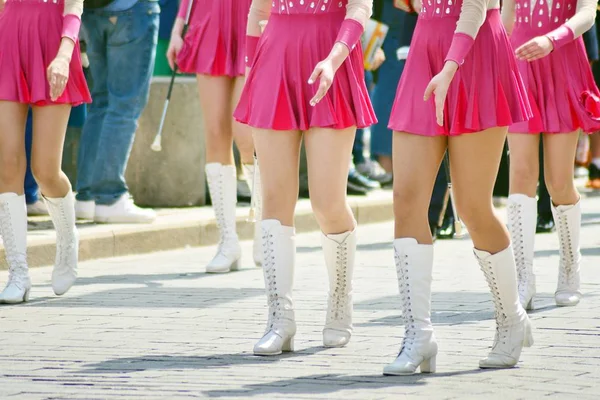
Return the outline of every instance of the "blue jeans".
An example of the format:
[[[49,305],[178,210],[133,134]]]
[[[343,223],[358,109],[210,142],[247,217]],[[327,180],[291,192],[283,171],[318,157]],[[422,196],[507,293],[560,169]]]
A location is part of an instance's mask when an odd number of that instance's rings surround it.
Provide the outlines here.
[[[374,159],[378,156],[392,156],[392,132],[387,128],[399,80],[404,68],[405,62],[397,60],[397,48],[410,45],[417,18],[417,14],[408,14],[394,7],[392,1],[384,1],[381,21],[390,27],[382,48],[385,54],[386,60],[379,69],[377,84],[372,97],[374,110],[379,122],[371,128],[371,155]]]
[[[25,135],[25,146],[27,162],[27,168],[25,178],[24,185],[26,200],[26,204],[32,204],[36,203],[39,199],[39,189],[37,184],[32,173],[31,166],[31,155],[33,130],[32,117],[32,112],[30,108],[29,110],[27,120]]]
[[[139,118],[148,101],[150,83],[153,71],[158,37],[160,7],[157,1],[140,0],[130,9],[119,12],[109,12],[101,9],[93,10],[85,10],[82,18],[91,72],[93,103],[89,106],[87,119],[83,128],[78,157],[77,188],[77,199],[83,201],[94,200],[97,204],[108,205],[113,204],[128,191],[124,176]]]

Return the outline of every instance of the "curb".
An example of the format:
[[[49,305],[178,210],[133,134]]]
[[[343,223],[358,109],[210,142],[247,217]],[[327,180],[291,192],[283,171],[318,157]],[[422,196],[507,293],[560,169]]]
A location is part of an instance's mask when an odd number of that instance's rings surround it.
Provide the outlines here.
[[[187,247],[212,246],[219,242],[219,233],[210,207],[201,208],[172,210],[158,210],[159,216],[153,224],[135,225],[100,225],[89,223],[78,224],[80,236],[79,260],[82,261],[179,249]],[[393,220],[392,194],[388,191],[378,191],[363,197],[349,197],[349,203],[359,225]],[[55,256],[55,235],[53,230],[30,231],[28,237],[28,262],[30,267],[37,267],[53,265]],[[313,232],[319,229],[308,200],[298,201],[295,220],[297,233]],[[237,207],[237,230],[240,240],[252,240],[254,231],[253,224],[247,220],[248,208]],[[0,246],[0,270],[7,268],[4,258],[4,249]]]

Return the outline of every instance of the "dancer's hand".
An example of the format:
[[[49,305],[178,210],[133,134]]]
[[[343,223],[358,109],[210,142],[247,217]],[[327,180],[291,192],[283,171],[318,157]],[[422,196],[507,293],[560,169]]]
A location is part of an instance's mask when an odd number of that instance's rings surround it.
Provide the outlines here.
[[[3,11],[5,0],[0,0],[0,14]]]
[[[182,37],[177,35],[172,35],[170,41],[166,56],[171,69],[175,70],[176,66],[176,62],[177,56],[181,50],[183,46],[184,42]]]
[[[375,53],[374,56],[373,62],[370,67],[369,69],[370,71],[374,71],[378,69],[383,63],[386,59],[384,51],[380,48],[378,48]]]
[[[317,64],[308,81],[309,84],[314,84],[319,78],[319,87],[317,92],[314,97],[310,100],[310,105],[313,106],[320,102],[327,93],[332,84],[336,72],[342,64],[349,54],[349,49],[344,44],[337,42],[334,46],[328,57]]]
[[[67,84],[69,76],[69,71],[70,59],[60,53],[51,63],[47,69],[47,78],[50,88],[51,101],[56,101],[63,93]]]
[[[432,94],[434,95],[435,106],[436,110],[436,121],[439,126],[443,126],[444,120],[444,106],[448,90],[454,76],[459,65],[452,61],[446,62],[442,71],[432,78],[427,87],[424,94],[424,101],[428,101]]]
[[[542,58],[546,56],[552,52],[554,48],[552,41],[546,36],[542,35],[534,38],[517,48],[516,53],[517,58],[524,61],[533,61]]]

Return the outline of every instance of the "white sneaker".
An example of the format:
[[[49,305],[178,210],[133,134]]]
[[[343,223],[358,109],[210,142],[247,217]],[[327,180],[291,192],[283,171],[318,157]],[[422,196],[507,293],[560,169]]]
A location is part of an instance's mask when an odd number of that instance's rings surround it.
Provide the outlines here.
[[[75,214],[77,219],[92,220],[94,219],[95,211],[96,206],[94,201],[84,201],[76,200],[75,205]]]
[[[48,210],[44,202],[40,200],[39,200],[32,204],[27,204],[27,215],[30,216],[40,216],[49,215]]]
[[[156,217],[156,213],[150,209],[143,209],[136,206],[128,194],[125,194],[112,205],[104,205],[96,204],[95,211],[94,221],[98,223],[150,223],[154,221]]]

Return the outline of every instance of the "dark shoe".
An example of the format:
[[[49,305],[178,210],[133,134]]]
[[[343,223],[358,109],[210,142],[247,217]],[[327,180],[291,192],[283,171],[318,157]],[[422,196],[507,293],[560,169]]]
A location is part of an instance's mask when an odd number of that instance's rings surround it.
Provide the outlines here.
[[[348,177],[348,186],[352,185],[356,187],[361,187],[367,191],[375,190],[382,186],[376,181],[370,179],[358,173],[355,169],[350,169]]]
[[[453,216],[445,216],[443,220],[442,225],[439,229],[437,233],[438,238],[441,239],[453,239],[455,235],[455,221]]]
[[[555,223],[551,213],[543,213],[538,215],[536,229],[536,233],[550,233],[555,231]]]
[[[392,184],[393,178],[392,174],[385,171],[377,161],[367,159],[364,163],[357,164],[356,169],[359,173],[368,178],[379,183],[382,187],[387,186]]]
[[[592,162],[589,166],[588,172],[589,172],[588,176],[588,180],[586,184],[586,187],[591,189],[598,190],[600,189],[600,169],[593,163]]]
[[[367,195],[368,191],[367,189],[360,185],[358,185],[354,183],[349,180],[347,186],[347,194],[350,195]]]

